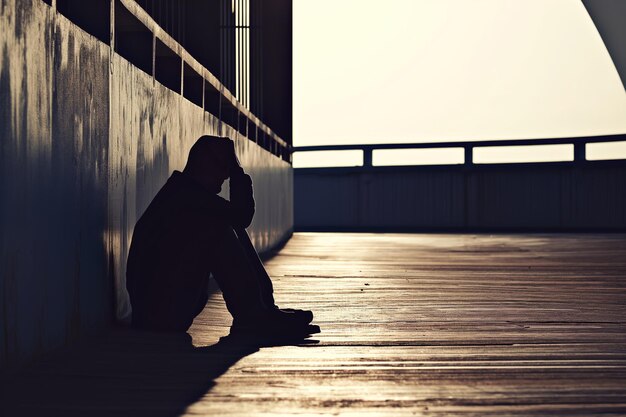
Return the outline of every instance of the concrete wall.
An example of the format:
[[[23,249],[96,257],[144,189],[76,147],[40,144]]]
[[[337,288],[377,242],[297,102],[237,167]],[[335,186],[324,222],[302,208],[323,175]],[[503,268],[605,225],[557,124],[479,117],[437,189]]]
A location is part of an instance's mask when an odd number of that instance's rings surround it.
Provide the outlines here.
[[[293,222],[292,205],[292,169],[288,163],[264,150],[225,125],[221,127],[218,119],[160,84],[116,54],[108,46],[84,32],[40,0],[0,0],[0,368],[22,362],[39,353],[64,344],[81,333],[90,332],[130,313],[125,286],[125,262],[135,222],[173,170],[183,168],[190,145],[202,134],[224,134],[234,139],[243,165],[254,178],[257,214],[250,229],[253,241],[259,250],[266,250],[290,234]]]
[[[294,175],[295,230],[441,231],[586,230],[626,231],[626,161],[576,163],[514,164],[487,166],[391,167],[363,168],[296,169]]]

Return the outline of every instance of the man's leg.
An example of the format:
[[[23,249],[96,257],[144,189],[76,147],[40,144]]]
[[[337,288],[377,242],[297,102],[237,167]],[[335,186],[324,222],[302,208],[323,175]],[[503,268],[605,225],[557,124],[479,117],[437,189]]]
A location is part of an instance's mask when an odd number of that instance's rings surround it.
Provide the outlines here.
[[[209,298],[209,294],[208,283],[209,279],[207,278],[206,282],[202,287],[202,289],[200,293],[199,298],[195,305],[195,310],[194,308],[193,316],[194,318],[200,314],[204,309]]]
[[[273,293],[273,287],[271,279],[268,274],[254,247],[246,230],[244,229],[235,229],[239,241],[245,253],[249,260],[251,266],[255,273],[260,291],[262,301],[267,308],[276,308]]]
[[[211,245],[207,253],[206,248],[195,256],[208,257],[209,267],[221,290],[228,309],[234,318],[245,322],[262,316],[267,309],[262,301],[256,273],[250,260],[233,229],[229,225],[218,228],[210,237]],[[134,302],[133,325],[138,328],[153,330],[183,332],[190,327],[194,319],[203,309],[208,299],[208,275],[200,280],[192,275],[185,275],[183,280],[175,287],[163,285],[152,289],[159,292],[150,298],[158,301],[146,306]]]
[[[229,227],[226,231],[215,243],[215,249],[211,251],[211,270],[222,292],[227,307],[233,318],[233,329],[240,331],[257,331],[282,334],[287,333],[307,333],[312,331],[309,325],[312,316],[282,311],[274,305],[270,278],[265,271],[262,264],[249,240],[242,242],[233,229]]]
[[[208,300],[208,277],[192,285],[179,286],[175,288],[165,287],[153,293],[149,304],[137,302],[133,303],[133,313],[132,324],[135,328],[154,331],[181,332],[187,331],[196,316],[202,311]]]
[[[217,236],[209,255],[211,271],[221,290],[228,310],[235,319],[247,320],[256,317],[266,309],[261,296],[260,284],[256,277],[256,272],[242,244],[231,227],[225,227]]]
[[[237,236],[245,251],[256,274],[256,276],[261,293],[261,297],[265,306],[272,309],[277,309],[273,295],[273,287],[271,279],[264,266],[245,229],[236,229]],[[299,319],[305,322],[310,323],[313,319],[313,313],[309,310],[303,310],[288,308],[280,308],[281,312],[287,313],[298,316]]]

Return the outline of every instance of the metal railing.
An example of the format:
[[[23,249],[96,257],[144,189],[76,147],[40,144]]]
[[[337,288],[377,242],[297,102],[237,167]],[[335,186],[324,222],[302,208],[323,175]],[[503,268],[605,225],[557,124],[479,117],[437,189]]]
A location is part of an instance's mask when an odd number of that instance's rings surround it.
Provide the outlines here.
[[[101,8],[110,6],[110,16],[98,15],[84,12],[92,6],[89,2],[72,4],[76,9],[68,6],[61,9],[56,1],[44,1],[48,5],[84,30],[110,46],[112,50],[117,53],[164,85],[214,116],[266,150],[286,161],[291,162],[291,145],[281,138],[239,101],[236,97],[220,80],[201,64],[178,42],[164,29],[134,0],[102,0],[97,3]],[[177,68],[171,74],[167,74],[167,82],[159,78],[158,69],[159,61],[163,56],[158,49],[167,50],[167,58],[170,63],[174,61]],[[133,37],[133,52],[125,52],[123,47],[116,44],[127,30]],[[110,33],[106,33],[108,29],[102,25],[110,26]],[[142,33],[146,35],[142,37],[136,35]]]
[[[372,161],[373,150],[412,149],[464,148],[464,162],[457,165],[468,166],[474,165],[474,148],[520,146],[561,145],[574,145],[574,157],[572,161],[564,161],[559,163],[575,164],[605,162],[603,161],[588,161],[586,157],[586,145],[592,143],[615,142],[626,141],[626,134],[612,135],[564,138],[509,140],[470,141],[448,142],[409,143],[330,145],[306,146],[294,147],[292,152],[359,150],[363,151],[363,164],[357,168],[365,169],[376,168],[391,168],[387,166],[373,166]],[[321,167],[301,169],[329,169]]]
[[[421,232],[426,231],[466,232],[495,231],[626,231],[626,159],[623,154],[605,154],[610,160],[594,160],[601,156],[598,149],[586,149],[590,144],[626,141],[626,135],[529,140],[511,140],[400,144],[378,144],[296,147],[294,151],[363,151],[364,159],[360,166],[326,166],[298,167],[295,153],[294,192],[295,231]],[[449,149],[454,158],[451,163],[447,160],[424,159],[415,152],[415,157],[407,151],[397,152],[402,165],[378,164],[384,162],[374,150]],[[564,159],[543,153],[542,145],[567,145]],[[523,154],[516,146],[530,147],[528,162],[510,162]],[[503,160],[486,159],[485,154],[515,154],[515,158]],[[544,162],[532,162],[535,145]],[[490,148],[505,147],[512,146],[505,152],[495,152]]]
[[[204,89],[212,89],[219,93],[220,99],[218,103],[218,114],[214,115],[222,120],[225,113],[233,113],[231,120],[223,121],[270,152],[286,160],[290,158],[290,146],[241,103],[237,99],[234,94],[225,87],[208,69],[203,66],[151,18],[149,14],[144,10],[133,0],[117,0],[132,14],[152,32],[154,37],[162,42],[170,49],[181,58],[182,66],[186,64],[199,75],[202,79]],[[206,94],[203,94],[203,103],[201,107],[206,108]],[[184,73],[181,69],[181,78]]]

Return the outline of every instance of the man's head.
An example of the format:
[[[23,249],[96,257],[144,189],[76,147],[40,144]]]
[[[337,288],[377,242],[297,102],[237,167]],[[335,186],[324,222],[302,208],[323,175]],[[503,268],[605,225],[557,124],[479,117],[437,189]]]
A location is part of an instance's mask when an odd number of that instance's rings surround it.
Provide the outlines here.
[[[215,192],[219,192],[223,183],[230,175],[230,170],[233,162],[234,154],[234,146],[231,139],[206,135],[199,138],[190,150],[188,160],[184,169],[184,173],[209,190]]]

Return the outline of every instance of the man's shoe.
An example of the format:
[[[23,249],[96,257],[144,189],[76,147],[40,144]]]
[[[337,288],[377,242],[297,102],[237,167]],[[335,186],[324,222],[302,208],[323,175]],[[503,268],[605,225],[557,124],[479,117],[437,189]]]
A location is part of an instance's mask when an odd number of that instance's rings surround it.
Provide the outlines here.
[[[235,318],[231,327],[231,331],[240,332],[247,332],[273,334],[312,334],[308,331],[318,329],[314,333],[319,332],[319,327],[309,325],[312,314],[284,311],[277,309],[272,309],[264,312],[252,318],[244,319]]]
[[[287,313],[292,314],[300,318],[300,321],[301,319],[303,323],[311,323],[313,320],[313,312],[309,310],[305,310],[288,308],[279,308],[280,311]]]

